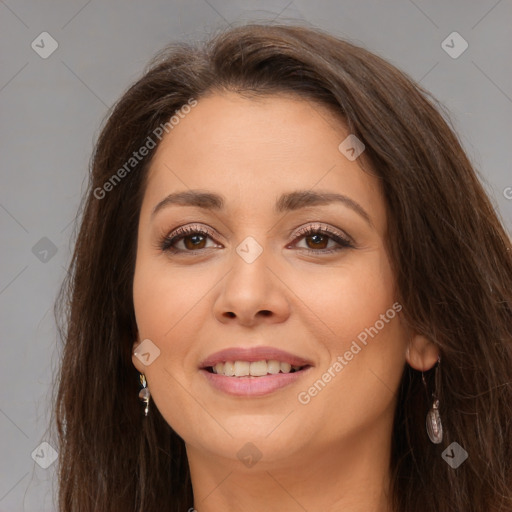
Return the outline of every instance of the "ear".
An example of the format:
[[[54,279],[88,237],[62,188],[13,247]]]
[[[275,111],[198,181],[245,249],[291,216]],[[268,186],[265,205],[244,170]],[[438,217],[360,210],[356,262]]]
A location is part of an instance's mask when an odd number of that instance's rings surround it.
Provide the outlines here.
[[[135,350],[140,343],[140,338],[138,333],[137,332],[137,337],[132,347],[132,362],[135,367],[139,372],[140,373],[145,373],[145,367],[141,361],[134,355]]]
[[[406,350],[406,360],[411,367],[419,371],[426,371],[431,369],[438,360],[439,354],[439,350],[437,346],[424,336],[419,334],[415,334],[410,341]]]

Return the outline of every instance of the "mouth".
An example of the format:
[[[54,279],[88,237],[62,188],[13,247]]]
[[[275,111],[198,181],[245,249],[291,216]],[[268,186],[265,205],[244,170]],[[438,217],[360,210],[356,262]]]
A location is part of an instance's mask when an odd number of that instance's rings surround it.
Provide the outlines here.
[[[300,368],[309,365],[313,365],[311,361],[299,356],[271,346],[257,346],[255,347],[236,347],[224,349],[208,356],[199,366],[200,369],[211,369],[211,372],[216,373],[224,372],[229,376],[242,376],[251,375],[251,364],[253,369],[253,376],[263,375],[269,373],[273,374],[281,372],[288,373],[293,369],[296,371]]]
[[[247,398],[269,395],[300,380],[312,370],[314,366],[312,362],[299,356],[281,350],[273,347],[261,347],[243,348],[242,347],[225,349],[210,356],[199,365],[199,369],[208,384],[215,390],[228,395]]]
[[[225,361],[216,363],[214,366],[207,366],[203,368],[209,373],[220,375],[228,377],[243,378],[254,377],[259,378],[271,375],[296,373],[304,370],[310,367],[310,365],[293,365],[289,362],[284,361],[279,361],[274,359],[266,360],[263,359],[258,361],[244,361],[240,360],[234,361]]]

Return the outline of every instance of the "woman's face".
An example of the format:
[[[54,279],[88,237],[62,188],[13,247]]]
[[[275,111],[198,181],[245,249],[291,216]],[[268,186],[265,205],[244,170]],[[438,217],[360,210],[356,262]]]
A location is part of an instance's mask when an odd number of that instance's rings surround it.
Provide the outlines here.
[[[403,371],[408,338],[394,293],[394,278],[386,248],[386,209],[378,178],[362,170],[350,139],[338,148],[349,135],[343,123],[323,107],[301,99],[279,96],[250,99],[229,93],[205,96],[164,136],[152,162],[140,215],[134,287],[134,303],[139,335],[134,348],[147,339],[132,362],[146,376],[153,402],[167,421],[186,443],[188,451],[240,463],[245,456],[262,457],[260,462],[300,461],[338,447],[346,452],[370,439],[386,446],[390,437],[397,388]],[[303,368],[288,374],[289,364]],[[218,361],[217,374],[208,368]]]

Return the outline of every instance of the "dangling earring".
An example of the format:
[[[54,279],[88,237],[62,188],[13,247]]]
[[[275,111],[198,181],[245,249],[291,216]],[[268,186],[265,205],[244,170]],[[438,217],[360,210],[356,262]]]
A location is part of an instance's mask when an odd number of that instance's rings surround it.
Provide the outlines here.
[[[435,389],[432,395],[433,402],[431,407],[426,416],[426,428],[428,436],[432,443],[437,444],[441,443],[443,439],[443,429],[439,409],[439,405],[438,392],[440,388],[440,374],[439,376],[441,359],[439,355],[437,365],[435,371],[435,375],[434,379],[435,383]],[[428,391],[426,382],[422,371],[422,379],[428,396]]]
[[[145,408],[144,412],[146,417],[148,415],[148,411],[150,398],[150,392],[148,388],[147,387],[147,382],[144,374],[140,374],[140,382],[142,386],[142,388],[139,393],[139,399],[145,403]]]

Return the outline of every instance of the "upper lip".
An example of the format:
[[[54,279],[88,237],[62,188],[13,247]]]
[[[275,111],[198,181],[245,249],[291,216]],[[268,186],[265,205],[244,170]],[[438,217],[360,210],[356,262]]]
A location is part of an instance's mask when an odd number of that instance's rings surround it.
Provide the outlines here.
[[[311,361],[288,352],[269,346],[262,346],[249,348],[237,347],[229,348],[213,353],[200,363],[200,368],[206,368],[214,366],[219,362],[234,361],[243,361],[254,362],[264,360],[276,360],[280,362],[287,362],[294,366],[301,366],[312,365]]]

